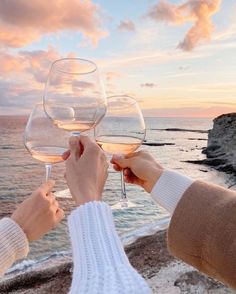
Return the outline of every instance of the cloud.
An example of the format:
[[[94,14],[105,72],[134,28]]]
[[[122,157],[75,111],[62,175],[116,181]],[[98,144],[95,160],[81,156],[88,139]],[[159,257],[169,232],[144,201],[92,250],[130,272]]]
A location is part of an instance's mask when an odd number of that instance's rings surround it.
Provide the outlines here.
[[[21,57],[12,55],[6,52],[2,51],[0,51],[0,56],[1,72],[1,76],[7,76],[11,74],[12,73],[18,73],[25,69],[25,59]]]
[[[61,57],[61,55],[53,48],[51,47],[47,50],[23,51],[14,54],[10,54],[9,52],[0,51],[1,76],[0,77],[0,102],[1,114],[6,111],[11,112],[10,109],[15,109],[18,111],[21,109],[30,109],[34,103],[42,99],[43,86],[46,81],[49,71],[52,62]]]
[[[107,82],[109,82],[114,79],[117,78],[119,78],[121,76],[120,73],[116,72],[106,72],[106,74],[105,74]]]
[[[130,20],[124,20],[122,21],[121,21],[118,27],[119,30],[133,31],[134,33],[135,29],[135,24]]]
[[[19,57],[17,58],[24,58],[25,62],[27,62],[27,66],[25,69],[25,71],[33,75],[34,78],[36,82],[40,83],[44,83],[46,82],[50,67],[53,61],[62,58],[60,54],[52,47],[48,47],[50,48],[46,51],[47,50],[24,51],[20,51],[19,53]]]
[[[214,29],[211,18],[220,8],[221,0],[189,0],[184,3],[180,5],[172,4],[169,3],[164,0],[161,0],[158,4],[150,8],[147,16],[153,19],[158,22],[165,22],[176,25],[180,25],[190,21],[194,23],[187,33],[182,41],[178,45],[179,48],[185,51],[190,51],[200,43],[204,40],[209,40],[211,36]]]
[[[213,118],[224,113],[227,113],[234,112],[234,106],[230,107],[224,106],[226,107],[218,106],[215,106],[211,107],[186,107],[166,108],[155,108],[155,107],[148,109],[142,109],[144,116],[149,117],[189,117],[193,118],[194,117],[200,117],[204,118],[209,117]]]
[[[152,83],[146,83],[139,85],[142,87],[153,88],[157,86],[156,84]]]
[[[186,71],[190,69],[190,66],[186,66],[183,65],[179,66],[178,70],[179,69],[181,71]]]
[[[32,108],[32,105],[41,100],[42,95],[42,91],[39,90],[34,88],[30,85],[31,84],[8,81],[4,81],[0,80],[0,104],[1,112],[4,112],[4,109],[12,109],[13,111],[14,107],[18,112],[21,108],[27,109],[25,108],[29,109]]]
[[[1,28],[0,35],[0,45],[8,47],[13,47],[17,48],[22,47],[36,40],[45,34],[52,33],[56,33],[62,31],[77,31],[82,33],[85,38],[90,40],[94,46],[96,45],[100,39],[106,36],[108,34],[102,29],[101,18],[101,11],[99,6],[90,0],[85,1],[79,0],[59,0],[42,1],[38,0],[31,1],[25,0],[13,0],[9,1],[0,1],[0,24]]]

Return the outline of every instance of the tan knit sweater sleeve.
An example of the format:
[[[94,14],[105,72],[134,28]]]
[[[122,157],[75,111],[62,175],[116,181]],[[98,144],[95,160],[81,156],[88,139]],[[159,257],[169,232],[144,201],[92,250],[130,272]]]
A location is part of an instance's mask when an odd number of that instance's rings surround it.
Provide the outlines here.
[[[178,203],[171,220],[168,232],[168,243],[169,251],[174,255],[187,263],[192,265],[201,271],[225,283],[236,289],[236,193],[226,189],[199,181],[196,181],[187,189]]]

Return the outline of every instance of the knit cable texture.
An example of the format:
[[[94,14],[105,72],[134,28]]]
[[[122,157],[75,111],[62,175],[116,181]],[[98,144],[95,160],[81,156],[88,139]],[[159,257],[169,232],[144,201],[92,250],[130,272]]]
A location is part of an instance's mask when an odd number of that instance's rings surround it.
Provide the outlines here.
[[[154,186],[151,192],[151,195],[154,200],[163,207],[172,215],[179,201],[185,192],[190,186],[194,181],[194,180],[173,170],[165,170],[162,174],[161,176]]]
[[[72,246],[74,266],[72,284],[69,294],[85,293],[94,294],[114,294],[118,293],[123,294],[146,294],[152,292],[145,281],[131,265],[125,253],[121,242],[116,232],[112,214],[110,207],[104,202],[93,201],[82,205],[72,212],[68,219],[69,229]]]

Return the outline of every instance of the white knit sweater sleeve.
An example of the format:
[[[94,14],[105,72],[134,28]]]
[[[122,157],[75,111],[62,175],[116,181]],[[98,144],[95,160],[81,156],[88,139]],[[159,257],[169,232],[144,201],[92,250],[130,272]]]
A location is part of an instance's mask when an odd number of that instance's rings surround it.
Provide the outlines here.
[[[4,218],[0,220],[0,276],[2,276],[6,271],[14,262],[18,260],[26,257],[29,251],[28,241],[26,236],[25,234],[18,224],[14,222],[11,218]]]
[[[154,186],[151,192],[151,195],[154,200],[163,207],[172,215],[181,197],[194,181],[194,180],[173,170],[165,170],[162,174],[161,176]]]
[[[85,204],[79,207],[72,212],[68,219],[69,230],[71,239],[74,265],[72,284],[69,294],[83,294],[87,293],[92,294],[133,294],[142,294],[151,293],[150,289],[145,281],[131,265],[125,253],[121,242],[116,231],[111,210],[109,206],[103,202],[93,201]]]

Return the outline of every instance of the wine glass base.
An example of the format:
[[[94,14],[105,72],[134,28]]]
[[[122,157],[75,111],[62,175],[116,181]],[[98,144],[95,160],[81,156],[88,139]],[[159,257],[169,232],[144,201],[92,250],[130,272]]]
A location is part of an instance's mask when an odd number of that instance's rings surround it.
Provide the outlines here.
[[[140,206],[128,200],[129,201],[121,201],[111,206],[111,209],[114,210],[123,209],[121,210],[125,209],[128,209]]]

